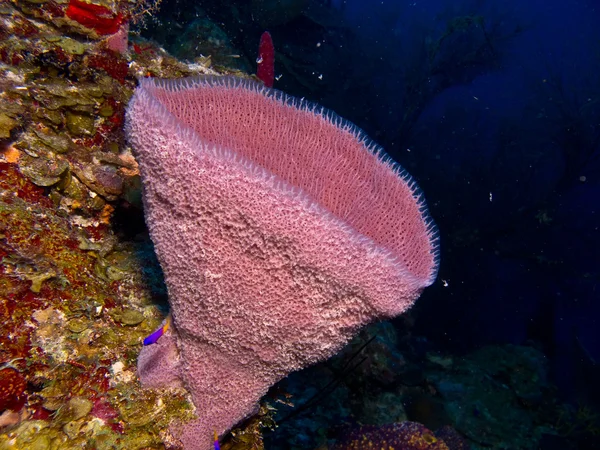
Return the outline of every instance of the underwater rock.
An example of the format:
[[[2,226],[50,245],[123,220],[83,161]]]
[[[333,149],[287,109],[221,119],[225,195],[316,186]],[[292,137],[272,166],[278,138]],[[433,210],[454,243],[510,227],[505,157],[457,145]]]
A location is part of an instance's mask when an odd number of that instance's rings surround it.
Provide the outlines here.
[[[3,112],[0,115],[0,139],[4,139],[9,138],[13,129],[17,127],[18,122]]]
[[[125,310],[118,312],[113,313],[113,319],[118,322],[128,326],[135,326],[139,324],[144,321],[144,315],[138,311],[133,309],[125,309]]]
[[[369,450],[373,449],[382,450],[393,450],[397,449],[406,450],[451,450],[442,440],[436,437],[434,433],[422,425],[415,422],[403,422],[380,426],[363,426],[349,432],[334,445],[331,450]]]
[[[470,440],[488,447],[498,447],[502,445],[506,448],[528,450],[540,439],[546,428],[541,417],[547,414],[548,405],[544,401],[550,388],[547,384],[546,373],[546,359],[542,353],[531,347],[511,345],[503,346],[487,346],[471,354],[456,360],[451,367],[431,369],[426,375],[428,380],[436,390],[455,429]]]
[[[80,333],[90,328],[91,324],[89,320],[84,319],[80,318],[75,318],[70,320],[67,324],[67,328],[74,333]]]
[[[450,450],[469,450],[471,447],[464,437],[458,433],[455,429],[449,426],[444,426],[436,431],[435,434],[439,439],[443,440]]]
[[[33,158],[26,156],[22,156],[19,161],[19,165],[23,174],[27,176],[35,185],[45,187],[52,186],[58,183],[64,175],[68,172],[69,166],[68,162],[64,160],[47,160],[43,158]]]
[[[115,167],[104,165],[99,166],[94,166],[92,172],[96,182],[100,187],[99,189],[101,193],[118,196],[122,192],[123,184],[123,180]]]
[[[175,416],[184,419],[189,412],[185,392],[172,392],[164,397],[148,392],[141,392],[134,375],[136,354],[130,350],[160,321],[158,309],[149,306],[151,295],[142,275],[143,270],[151,270],[148,259],[138,260],[135,248],[120,246],[119,262],[108,255],[100,258],[122,270],[122,279],[109,282],[95,274],[94,267],[99,255],[79,248],[77,237],[84,236],[89,241],[104,242],[108,240],[109,228],[66,214],[55,206],[45,194],[46,189],[36,186],[20,172],[15,164],[0,162],[0,285],[2,289],[0,308],[4,320],[0,321],[0,380],[0,409],[10,408],[15,412],[1,415],[0,447],[28,450],[35,448],[84,448],[91,438],[108,437],[126,448],[136,448],[137,442],[144,441],[146,446],[161,445],[162,439],[152,429],[164,429]],[[99,397],[105,403],[117,402],[122,410],[143,410],[152,426],[148,429],[130,427],[123,414],[103,415],[103,422],[97,418],[102,411],[96,404]],[[132,301],[139,308],[148,308],[148,319],[134,327],[115,324],[110,314],[113,309],[123,310],[132,309]],[[118,374],[107,370],[118,360],[125,368]]]
[[[67,37],[63,37],[56,41],[57,45],[64,51],[69,54],[74,55],[83,55],[86,50],[87,50],[88,46],[76,40]]]
[[[68,129],[73,135],[78,136],[91,136],[96,133],[95,120],[92,116],[86,114],[76,113],[69,111],[66,114],[66,125]]]
[[[121,194],[123,187],[123,179],[119,173],[117,168],[113,166],[75,163],[72,167],[73,172],[81,182],[93,192],[100,195],[105,199],[110,201],[115,200]]]
[[[46,145],[53,151],[60,154],[66,153],[72,145],[72,141],[66,136],[62,134],[56,133],[49,129],[41,130],[37,129],[32,130],[42,143]]]
[[[86,416],[91,412],[93,407],[93,403],[89,400],[85,398],[76,396],[71,398],[67,403],[67,413],[71,420],[77,420],[82,418]]]

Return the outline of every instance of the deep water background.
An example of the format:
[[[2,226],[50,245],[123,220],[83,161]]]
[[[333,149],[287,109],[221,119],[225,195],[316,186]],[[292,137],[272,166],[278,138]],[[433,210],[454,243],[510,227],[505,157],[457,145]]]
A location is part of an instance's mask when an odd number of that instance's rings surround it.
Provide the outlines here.
[[[412,333],[426,339],[431,347],[458,354],[495,343],[529,344],[541,349],[549,360],[552,378],[564,399],[600,404],[597,380],[600,355],[599,313],[600,277],[600,8],[595,1],[522,0],[392,1],[265,1],[239,2],[164,0],[158,22],[150,25],[143,35],[156,40],[177,56],[191,60],[212,49],[219,49],[224,57],[215,63],[230,64],[253,73],[260,34],[269,29],[277,49],[275,88],[318,102],[360,126],[418,180],[441,234],[441,263],[438,281],[425,292],[410,315],[414,318]]]

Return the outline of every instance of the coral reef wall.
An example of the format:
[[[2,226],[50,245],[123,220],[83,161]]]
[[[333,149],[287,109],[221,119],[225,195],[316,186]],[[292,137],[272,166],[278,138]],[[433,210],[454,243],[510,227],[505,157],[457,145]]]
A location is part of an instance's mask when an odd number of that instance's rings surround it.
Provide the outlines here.
[[[124,109],[139,76],[173,77],[214,72],[206,65],[186,65],[169,56],[164,50],[142,39],[129,40],[128,23],[140,20],[149,6],[136,2],[8,1],[0,4],[0,319],[0,447],[24,450],[31,448],[58,449],[81,448],[158,448],[170,439],[163,431],[173,418],[186,419],[191,407],[184,390],[173,390],[168,394],[140,389],[134,364],[143,338],[157,327],[164,315],[159,306],[166,298],[160,271],[142,221],[138,169],[123,139]]]

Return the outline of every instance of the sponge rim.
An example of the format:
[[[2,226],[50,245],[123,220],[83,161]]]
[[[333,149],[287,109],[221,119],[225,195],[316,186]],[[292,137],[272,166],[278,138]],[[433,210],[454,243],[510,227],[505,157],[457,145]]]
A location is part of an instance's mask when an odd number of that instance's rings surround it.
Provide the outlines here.
[[[253,80],[230,75],[200,75],[196,76],[174,79],[141,78],[130,103],[130,108],[137,101],[149,102],[154,106],[169,126],[173,126],[181,136],[196,146],[210,152],[214,156],[243,166],[255,176],[260,175],[277,188],[285,191],[288,195],[297,196],[310,203],[312,208],[321,209],[343,228],[350,229],[365,242],[384,253],[397,264],[403,267],[402,274],[415,280],[421,278],[412,273],[400,258],[392,251],[378,244],[369,237],[356,230],[347,222],[322,206],[301,188],[292,185],[259,164],[236,152],[213,143],[207,144],[194,129],[184,124],[151,92],[155,89],[162,89],[171,92],[179,92],[201,88],[225,87],[235,89],[242,89],[263,95],[278,102],[283,106],[288,106],[317,114],[332,125],[347,131],[374,156],[405,182],[415,200],[417,208],[425,225],[425,233],[429,243],[432,265],[429,276],[420,283],[424,289],[434,283],[438,275],[440,260],[440,238],[438,229],[429,212],[424,194],[413,177],[397,162],[390,157],[381,146],[372,140],[362,129],[333,111],[303,98],[297,98]]]

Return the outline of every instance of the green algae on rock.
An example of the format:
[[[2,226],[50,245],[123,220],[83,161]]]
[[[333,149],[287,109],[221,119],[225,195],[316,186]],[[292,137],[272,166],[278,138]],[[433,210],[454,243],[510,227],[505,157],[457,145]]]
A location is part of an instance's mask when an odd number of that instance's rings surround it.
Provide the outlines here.
[[[18,124],[18,122],[5,113],[3,111],[0,115],[0,139],[5,139],[10,137],[11,132]]]
[[[174,391],[168,394],[140,392],[135,373],[136,351],[131,350],[161,321],[161,315],[151,302],[152,293],[146,287],[139,257],[141,248],[122,244],[115,260],[108,252],[103,258],[121,271],[122,279],[109,283],[95,274],[94,267],[98,254],[79,248],[78,236],[82,235],[97,242],[111,239],[110,230],[101,226],[81,225],[55,208],[44,192],[19,173],[15,165],[0,162],[0,287],[7,296],[0,300],[0,307],[7,320],[0,322],[0,357],[4,360],[15,360],[15,367],[27,382],[23,398],[30,418],[18,416],[11,427],[0,430],[0,447],[24,450],[39,448],[79,448],[87,442],[120,442],[127,448],[133,448],[134,442],[144,442],[148,446],[159,445],[164,439],[154,429],[164,429],[169,421],[177,417],[185,419],[189,413],[186,392]],[[123,412],[146,410],[153,426],[148,430],[128,422]],[[115,323],[113,311],[121,319]]]
[[[126,309],[122,311],[115,311],[112,316],[114,320],[124,325],[133,326],[139,325],[145,319],[143,314],[136,310],[132,309]]]
[[[84,113],[76,113],[71,111],[67,111],[66,116],[66,125],[68,129],[73,135],[80,136],[92,136],[96,133],[95,121],[94,117],[91,116]]]

